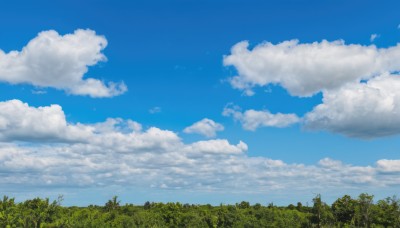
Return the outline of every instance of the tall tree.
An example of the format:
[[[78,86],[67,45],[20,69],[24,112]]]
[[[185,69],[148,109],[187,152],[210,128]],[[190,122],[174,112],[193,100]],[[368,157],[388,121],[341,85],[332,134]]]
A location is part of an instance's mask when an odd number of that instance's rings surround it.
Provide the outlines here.
[[[322,195],[318,194],[317,195],[314,199],[313,197],[312,217],[312,222],[319,228],[326,224],[328,224],[332,223],[333,217],[329,206],[321,200],[321,196]]]
[[[337,222],[343,225],[344,224],[350,225],[354,219],[357,201],[353,199],[348,195],[344,195],[343,197],[336,200],[332,205],[332,209],[336,222]]]
[[[117,196],[113,196],[112,199],[108,200],[108,201],[105,205],[106,212],[107,211],[113,211],[117,209],[120,205],[120,201],[119,201]]]
[[[369,195],[365,193],[361,193],[363,194],[360,194],[357,200],[356,215],[356,217],[358,221],[358,225],[360,226],[369,228],[371,224],[371,217],[372,213],[373,201],[374,196],[373,195]]]

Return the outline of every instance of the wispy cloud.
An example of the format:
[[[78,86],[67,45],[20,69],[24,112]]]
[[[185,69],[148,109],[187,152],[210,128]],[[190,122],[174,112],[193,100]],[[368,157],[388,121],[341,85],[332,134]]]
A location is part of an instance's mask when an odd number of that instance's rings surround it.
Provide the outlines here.
[[[376,39],[380,37],[380,35],[378,34],[371,34],[370,38],[370,42],[374,42]]]
[[[45,94],[48,92],[45,90],[40,90],[34,89],[36,90],[31,90],[32,94],[41,95],[41,94]]]
[[[287,127],[296,123],[300,122],[300,118],[295,114],[285,114],[279,113],[273,114],[266,110],[259,111],[251,109],[243,112],[241,111],[240,107],[232,105],[227,105],[224,109],[222,114],[225,116],[231,116],[235,120],[240,122],[245,130],[249,130],[253,131],[260,127],[279,127],[277,128]]]
[[[155,106],[157,107],[154,107],[150,109],[149,108],[149,113],[152,114],[160,113],[161,111],[161,107]]]

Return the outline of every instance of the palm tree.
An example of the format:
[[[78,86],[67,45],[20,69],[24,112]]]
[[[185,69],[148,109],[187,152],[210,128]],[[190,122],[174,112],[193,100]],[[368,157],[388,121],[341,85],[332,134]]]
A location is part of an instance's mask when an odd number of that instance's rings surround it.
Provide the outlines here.
[[[105,206],[106,211],[112,211],[117,209],[120,205],[120,201],[119,201],[117,196],[113,196],[113,198],[106,203]]]

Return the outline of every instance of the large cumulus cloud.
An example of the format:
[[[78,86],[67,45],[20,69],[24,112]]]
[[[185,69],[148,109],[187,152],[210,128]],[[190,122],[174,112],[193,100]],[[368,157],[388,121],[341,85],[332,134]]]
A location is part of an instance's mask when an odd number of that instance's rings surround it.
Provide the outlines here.
[[[25,83],[40,87],[52,87],[57,89],[64,90],[70,94],[79,95],[87,95],[93,97],[110,97],[122,94],[128,89],[123,82],[118,83],[114,82],[104,82],[98,79],[84,77],[88,70],[88,67],[96,65],[98,62],[107,60],[105,56],[102,52],[107,45],[107,41],[105,37],[98,35],[93,31],[88,29],[86,30],[79,29],[71,34],[61,35],[53,30],[45,31],[41,32],[19,51],[14,50],[6,53],[0,49],[0,81],[16,84]]]
[[[400,133],[400,75],[393,75],[386,74],[372,79],[365,83],[359,83],[349,84],[338,89],[324,92],[323,97],[323,103],[316,106],[311,112],[307,113],[304,119],[305,127],[311,129],[323,129],[343,134],[351,137],[370,138],[392,135]]]
[[[261,44],[255,47],[251,50],[248,49],[249,43],[245,41],[238,43],[232,47],[231,54],[224,57],[224,66],[234,66],[239,74],[231,79],[231,83],[233,87],[247,91],[248,94],[252,94],[252,88],[256,86],[264,86],[270,84],[278,84],[285,88],[294,96],[310,96],[320,91],[338,88],[349,82],[357,82],[362,79],[369,79],[376,75],[387,71],[391,72],[400,70],[400,45],[380,49],[373,45],[367,46],[356,44],[345,44],[342,40],[330,42],[325,40],[321,42],[305,43],[300,43],[297,39],[274,44],[267,42]]]

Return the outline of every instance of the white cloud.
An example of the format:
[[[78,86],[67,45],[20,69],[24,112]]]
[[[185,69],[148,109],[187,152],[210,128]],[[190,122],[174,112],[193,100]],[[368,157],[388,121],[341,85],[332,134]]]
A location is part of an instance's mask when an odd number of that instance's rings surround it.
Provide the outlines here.
[[[382,172],[395,172],[400,173],[400,160],[394,160],[382,159],[377,161],[377,169]]]
[[[140,123],[130,120],[126,120],[126,121],[120,118],[108,118],[105,122],[97,123],[91,126],[95,127],[94,128],[96,133],[108,133],[117,131],[120,132],[139,132],[142,130],[142,126]]]
[[[218,123],[217,123],[210,119],[206,118],[205,118],[201,120],[188,127],[186,127],[183,131],[186,133],[195,133],[203,135],[207,137],[215,137],[217,131],[222,131],[224,130],[224,126]]]
[[[198,141],[186,147],[187,151],[195,153],[208,153],[221,154],[219,153],[228,154],[240,154],[247,150],[248,148],[247,144],[241,141],[236,145],[232,145],[226,140],[217,139],[217,140]]]
[[[189,145],[183,145],[173,150],[166,149],[158,150],[148,149],[147,152],[131,150],[131,153],[120,152],[118,146],[111,151],[98,149],[96,144],[92,147],[82,144],[70,146],[57,144],[52,146],[38,146],[30,147],[13,144],[0,144],[0,165],[2,173],[0,184],[9,186],[14,185],[18,189],[24,186],[85,187],[99,187],[113,185],[148,188],[189,189],[193,191],[201,191],[242,192],[246,193],[267,192],[314,191],[345,191],[345,189],[357,189],[364,191],[369,188],[383,188],[391,186],[399,186],[400,177],[398,169],[388,169],[382,165],[386,160],[379,160],[376,166],[356,166],[327,158],[314,165],[294,164],[288,164],[282,161],[259,157],[250,157],[242,153],[247,147],[242,141],[237,145],[231,145],[219,140],[211,140]],[[400,162],[396,160],[392,160],[392,166]]]
[[[376,39],[380,37],[380,35],[378,34],[371,34],[370,38],[370,42],[374,42]]]
[[[357,82],[363,79],[369,79],[384,72],[394,72],[400,70],[400,45],[392,47],[378,49],[375,45],[365,46],[357,44],[345,44],[344,41],[335,41],[331,42],[324,40],[322,42],[306,43],[301,44],[296,39],[275,44],[267,42],[261,44],[255,47],[251,50],[248,49],[249,44],[246,40],[233,46],[230,55],[224,57],[224,66],[234,66],[238,72],[238,76],[231,78],[231,83],[234,88],[243,90],[249,95],[253,94],[252,88],[256,86],[265,86],[269,84],[279,84],[291,94],[297,96],[310,96],[321,91],[335,89],[340,87],[347,83]]]
[[[25,83],[40,87],[51,87],[62,90],[75,95],[87,95],[93,97],[110,97],[119,95],[125,92],[127,88],[123,82],[119,83],[111,82],[105,83],[100,80],[92,78],[83,78],[87,72],[89,67],[107,59],[101,51],[107,46],[107,40],[102,36],[97,35],[93,30],[83,30],[79,29],[72,34],[60,35],[55,31],[51,30],[41,32],[33,39],[20,51],[12,51],[8,53],[0,50],[0,81],[7,82],[13,84],[20,84]]]
[[[88,137],[90,132],[87,128],[79,124],[75,125],[67,124],[64,113],[59,105],[54,105],[43,107],[31,107],[27,104],[23,103],[19,100],[9,100],[11,101],[0,102],[0,141],[14,141],[18,140],[25,141],[81,141]]]
[[[72,124],[67,122],[60,106],[56,105],[35,108],[16,100],[1,103],[1,131],[1,137],[9,142],[0,143],[0,186],[7,186],[17,192],[29,186],[42,187],[100,187],[113,185],[128,187],[182,189],[207,192],[213,191],[226,192],[262,193],[277,191],[315,191],[354,189],[360,189],[399,186],[400,180],[398,169],[399,160],[380,160],[373,166],[356,166],[327,158],[314,165],[288,164],[280,160],[274,160],[262,157],[251,157],[245,153],[249,147],[241,141],[235,145],[223,139],[199,141],[187,144],[174,132],[153,127],[143,130],[140,124],[136,122],[117,118],[94,124]],[[69,132],[75,127],[75,133],[81,140],[70,140]],[[25,117],[23,121],[17,114],[15,122],[3,113],[18,114]],[[33,134],[40,135],[43,139],[30,144]],[[51,143],[56,138],[60,143]],[[20,141],[10,143],[14,138]],[[45,140],[46,136],[53,140]],[[7,132],[18,132],[12,134]]]
[[[366,138],[372,138],[398,134],[400,133],[400,75],[395,75],[384,74],[365,83],[353,83],[336,90],[327,91],[323,93],[323,103],[318,105],[304,117],[304,123],[306,128],[311,129],[323,129],[353,137]]]
[[[359,138],[373,138],[400,134],[400,94],[398,90],[400,84],[398,72],[400,71],[400,45],[386,48],[378,48],[374,45],[366,46],[355,44],[346,45],[343,41],[330,42],[326,41],[301,44],[296,39],[277,44],[265,43],[259,45],[250,50],[248,48],[248,42],[241,42],[233,46],[231,55],[224,57],[224,64],[228,66],[232,65],[237,69],[238,75],[231,79],[232,86],[245,91],[249,95],[253,94],[252,88],[256,86],[265,86],[271,84],[279,84],[293,96],[309,96],[322,91],[323,101],[301,119],[294,114],[272,114],[267,111],[248,110],[244,112],[229,108],[224,111],[224,115],[228,115],[241,122],[244,129],[253,130],[262,126],[274,126],[283,127],[301,121],[307,129],[318,130],[324,130]],[[373,40],[380,36],[374,33],[370,39]]]
[[[239,107],[236,106],[232,107],[228,106],[224,108],[223,115],[226,116],[232,116],[236,121],[240,121],[244,129],[253,131],[260,127],[276,127],[281,128],[286,127],[299,122],[300,118],[294,114],[284,114],[280,113],[272,114],[267,110],[259,111],[251,109],[244,112],[241,112]]]

